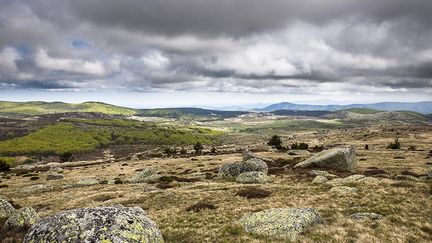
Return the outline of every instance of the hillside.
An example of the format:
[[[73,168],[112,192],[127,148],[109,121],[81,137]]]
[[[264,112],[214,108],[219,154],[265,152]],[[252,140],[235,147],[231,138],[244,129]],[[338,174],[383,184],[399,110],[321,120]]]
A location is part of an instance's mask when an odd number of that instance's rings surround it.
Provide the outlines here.
[[[261,109],[257,109],[257,111],[261,111],[268,112],[279,110],[317,110],[334,111],[350,109],[355,108],[362,108],[379,110],[383,111],[387,111],[404,110],[428,114],[432,113],[432,101],[426,101],[424,102],[386,102],[367,104],[360,104],[338,105],[317,105],[301,104],[297,104],[286,102],[279,103],[270,105]]]
[[[322,117],[332,119],[337,119],[342,121],[346,124],[359,125],[390,125],[388,124],[394,125],[417,124],[417,125],[430,123],[429,117],[419,113],[408,111],[379,111],[371,109],[362,109],[354,108],[356,109],[351,109],[333,112]]]
[[[249,112],[237,111],[226,111],[212,110],[197,108],[163,108],[159,109],[145,109],[139,110],[138,116],[160,117],[169,118],[182,118],[186,117],[195,118],[199,117],[220,118],[225,118],[234,117],[245,114]]]
[[[74,104],[59,102],[41,102],[37,101],[33,102],[14,102],[0,101],[0,114],[21,115],[33,116],[35,115],[52,114],[74,112],[88,112],[101,113],[111,115],[133,115],[138,112],[134,109],[112,105],[99,102],[86,102],[82,103]]]

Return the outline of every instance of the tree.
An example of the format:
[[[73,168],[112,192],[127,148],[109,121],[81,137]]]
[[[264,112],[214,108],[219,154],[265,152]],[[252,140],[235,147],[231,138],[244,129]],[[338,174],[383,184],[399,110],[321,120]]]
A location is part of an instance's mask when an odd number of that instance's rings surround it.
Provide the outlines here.
[[[200,142],[197,142],[193,147],[196,153],[201,153],[201,151],[202,151],[204,147],[203,146]]]
[[[282,150],[283,149],[282,145],[282,141],[280,137],[276,135],[273,135],[269,140],[267,144],[268,145],[275,148],[279,150]]]

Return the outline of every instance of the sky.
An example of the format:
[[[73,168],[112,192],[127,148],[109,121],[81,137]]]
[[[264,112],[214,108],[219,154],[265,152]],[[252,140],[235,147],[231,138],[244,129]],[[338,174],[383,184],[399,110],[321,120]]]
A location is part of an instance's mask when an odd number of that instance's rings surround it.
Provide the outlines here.
[[[0,0],[0,100],[26,101],[33,100],[76,102],[98,101],[141,108],[187,106],[215,107],[259,105],[285,101],[312,104],[328,104],[369,103],[383,101],[413,101],[432,100],[432,0],[304,0],[300,1],[284,0],[96,0]]]

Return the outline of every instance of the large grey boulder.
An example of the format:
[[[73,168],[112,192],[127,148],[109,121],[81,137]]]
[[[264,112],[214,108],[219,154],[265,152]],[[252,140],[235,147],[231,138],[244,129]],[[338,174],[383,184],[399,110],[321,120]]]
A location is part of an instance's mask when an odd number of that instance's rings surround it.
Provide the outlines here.
[[[2,198],[0,198],[0,221],[7,219],[16,211],[15,209],[9,202]]]
[[[22,208],[17,210],[8,218],[4,224],[4,227],[8,229],[15,228],[23,228],[28,227],[37,223],[40,219],[39,215],[37,213],[33,208],[27,208]]]
[[[357,167],[357,162],[356,153],[354,147],[349,147],[347,148],[337,148],[323,151],[307,159],[306,160],[295,165],[294,168],[306,168],[313,167],[326,168],[344,171],[348,171],[352,170]]]
[[[293,241],[297,239],[298,235],[302,233],[306,228],[316,224],[321,224],[323,221],[319,214],[313,208],[274,208],[247,215],[241,218],[239,223],[242,225],[246,232],[257,235],[281,239],[285,239]]]
[[[160,176],[154,168],[145,168],[145,169],[139,172],[135,175],[129,179],[129,182],[134,183],[142,183],[157,182],[161,176]]]
[[[219,178],[234,179],[240,175],[241,174],[246,172],[257,171],[262,172],[265,174],[269,173],[268,172],[268,167],[266,163],[262,160],[258,158],[251,158],[246,161],[242,162],[238,162],[229,164],[225,164],[220,167],[218,175]]]
[[[61,212],[55,215],[43,219],[31,227],[25,237],[24,242],[119,242],[163,242],[162,236],[157,226],[145,213],[141,208],[135,207],[125,207],[118,205],[119,206],[88,208],[82,208]]]
[[[269,177],[264,173],[259,171],[252,171],[250,172],[246,172],[241,174],[236,178],[236,182],[244,184],[263,184],[271,181]]]

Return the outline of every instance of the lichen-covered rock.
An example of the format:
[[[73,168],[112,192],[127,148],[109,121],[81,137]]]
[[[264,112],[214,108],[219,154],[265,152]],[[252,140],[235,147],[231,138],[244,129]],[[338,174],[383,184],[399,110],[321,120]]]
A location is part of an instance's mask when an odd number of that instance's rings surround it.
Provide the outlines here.
[[[345,186],[335,186],[337,187],[332,187],[330,190],[331,193],[342,194],[346,195],[349,194],[353,194],[357,192],[358,190],[357,188]]]
[[[383,218],[383,215],[375,213],[367,212],[363,212],[365,213],[359,213],[351,214],[350,217],[351,219],[358,220],[368,220],[366,219],[374,220],[378,220]]]
[[[157,174],[157,171],[153,168],[145,168],[145,169],[139,172],[128,180],[132,183],[142,183],[157,182],[161,176]]]
[[[49,171],[55,173],[61,174],[65,172],[64,171],[63,168],[56,166],[51,166]]]
[[[304,161],[299,163],[294,166],[294,168],[307,168],[312,167],[327,168],[339,170],[344,171],[349,171],[357,167],[357,162],[356,153],[354,147],[347,148],[337,148],[324,151],[320,152]]]
[[[288,153],[290,155],[305,156],[311,155],[310,154],[310,152],[306,150],[299,150],[293,149],[295,150],[289,150]]]
[[[218,175],[219,178],[234,179],[240,175],[241,174],[246,172],[257,171],[263,172],[265,174],[269,173],[268,172],[268,167],[266,163],[262,160],[258,158],[252,158],[244,162],[240,162],[228,164],[225,164],[220,167]]]
[[[363,182],[367,177],[363,175],[357,174],[342,178],[336,178],[325,183],[329,184],[327,185],[335,186],[339,186],[352,183],[356,183]]]
[[[0,221],[7,219],[16,211],[14,207],[7,201],[4,199],[0,198]]]
[[[320,175],[318,175],[313,179],[312,184],[321,184],[326,182],[329,180],[325,177]]]
[[[52,172],[48,174],[46,180],[56,180],[63,179],[64,177],[64,175],[62,174],[60,174]]]
[[[22,208],[17,210],[8,218],[4,224],[4,227],[9,228],[21,228],[28,227],[36,223],[40,220],[40,218],[36,211],[32,208]]]
[[[77,184],[79,185],[86,186],[95,185],[99,184],[98,180],[95,178],[83,178],[79,180]]]
[[[260,158],[249,150],[247,149],[243,151],[242,154],[243,161],[246,161],[253,158]]]
[[[420,181],[420,179],[414,176],[410,175],[398,175],[394,177],[396,178],[394,179],[403,180],[416,181]]]
[[[268,237],[272,237],[281,239],[296,240],[299,234],[301,234],[306,228],[316,224],[324,223],[319,214],[313,208],[274,208],[251,214],[245,216],[240,219],[240,224],[244,227],[245,231],[249,233]]]
[[[259,171],[253,171],[249,172],[246,172],[241,174],[236,178],[236,182],[246,184],[263,184],[269,182],[270,182],[270,178],[264,173]]]
[[[157,226],[145,213],[141,208],[135,207],[124,207],[120,205],[109,207],[83,208],[61,212],[55,215],[43,219],[31,227],[25,237],[24,242],[28,243],[45,242],[147,242],[156,243],[163,242],[162,236]]]
[[[25,187],[24,187],[20,190],[24,193],[31,193],[45,191],[49,191],[53,189],[54,187],[50,185],[40,184],[36,184],[38,185],[33,185]]]
[[[331,179],[338,178],[338,176],[330,173],[326,171],[315,170],[311,170],[309,173],[310,175],[315,176],[322,176],[328,178],[326,179]]]

